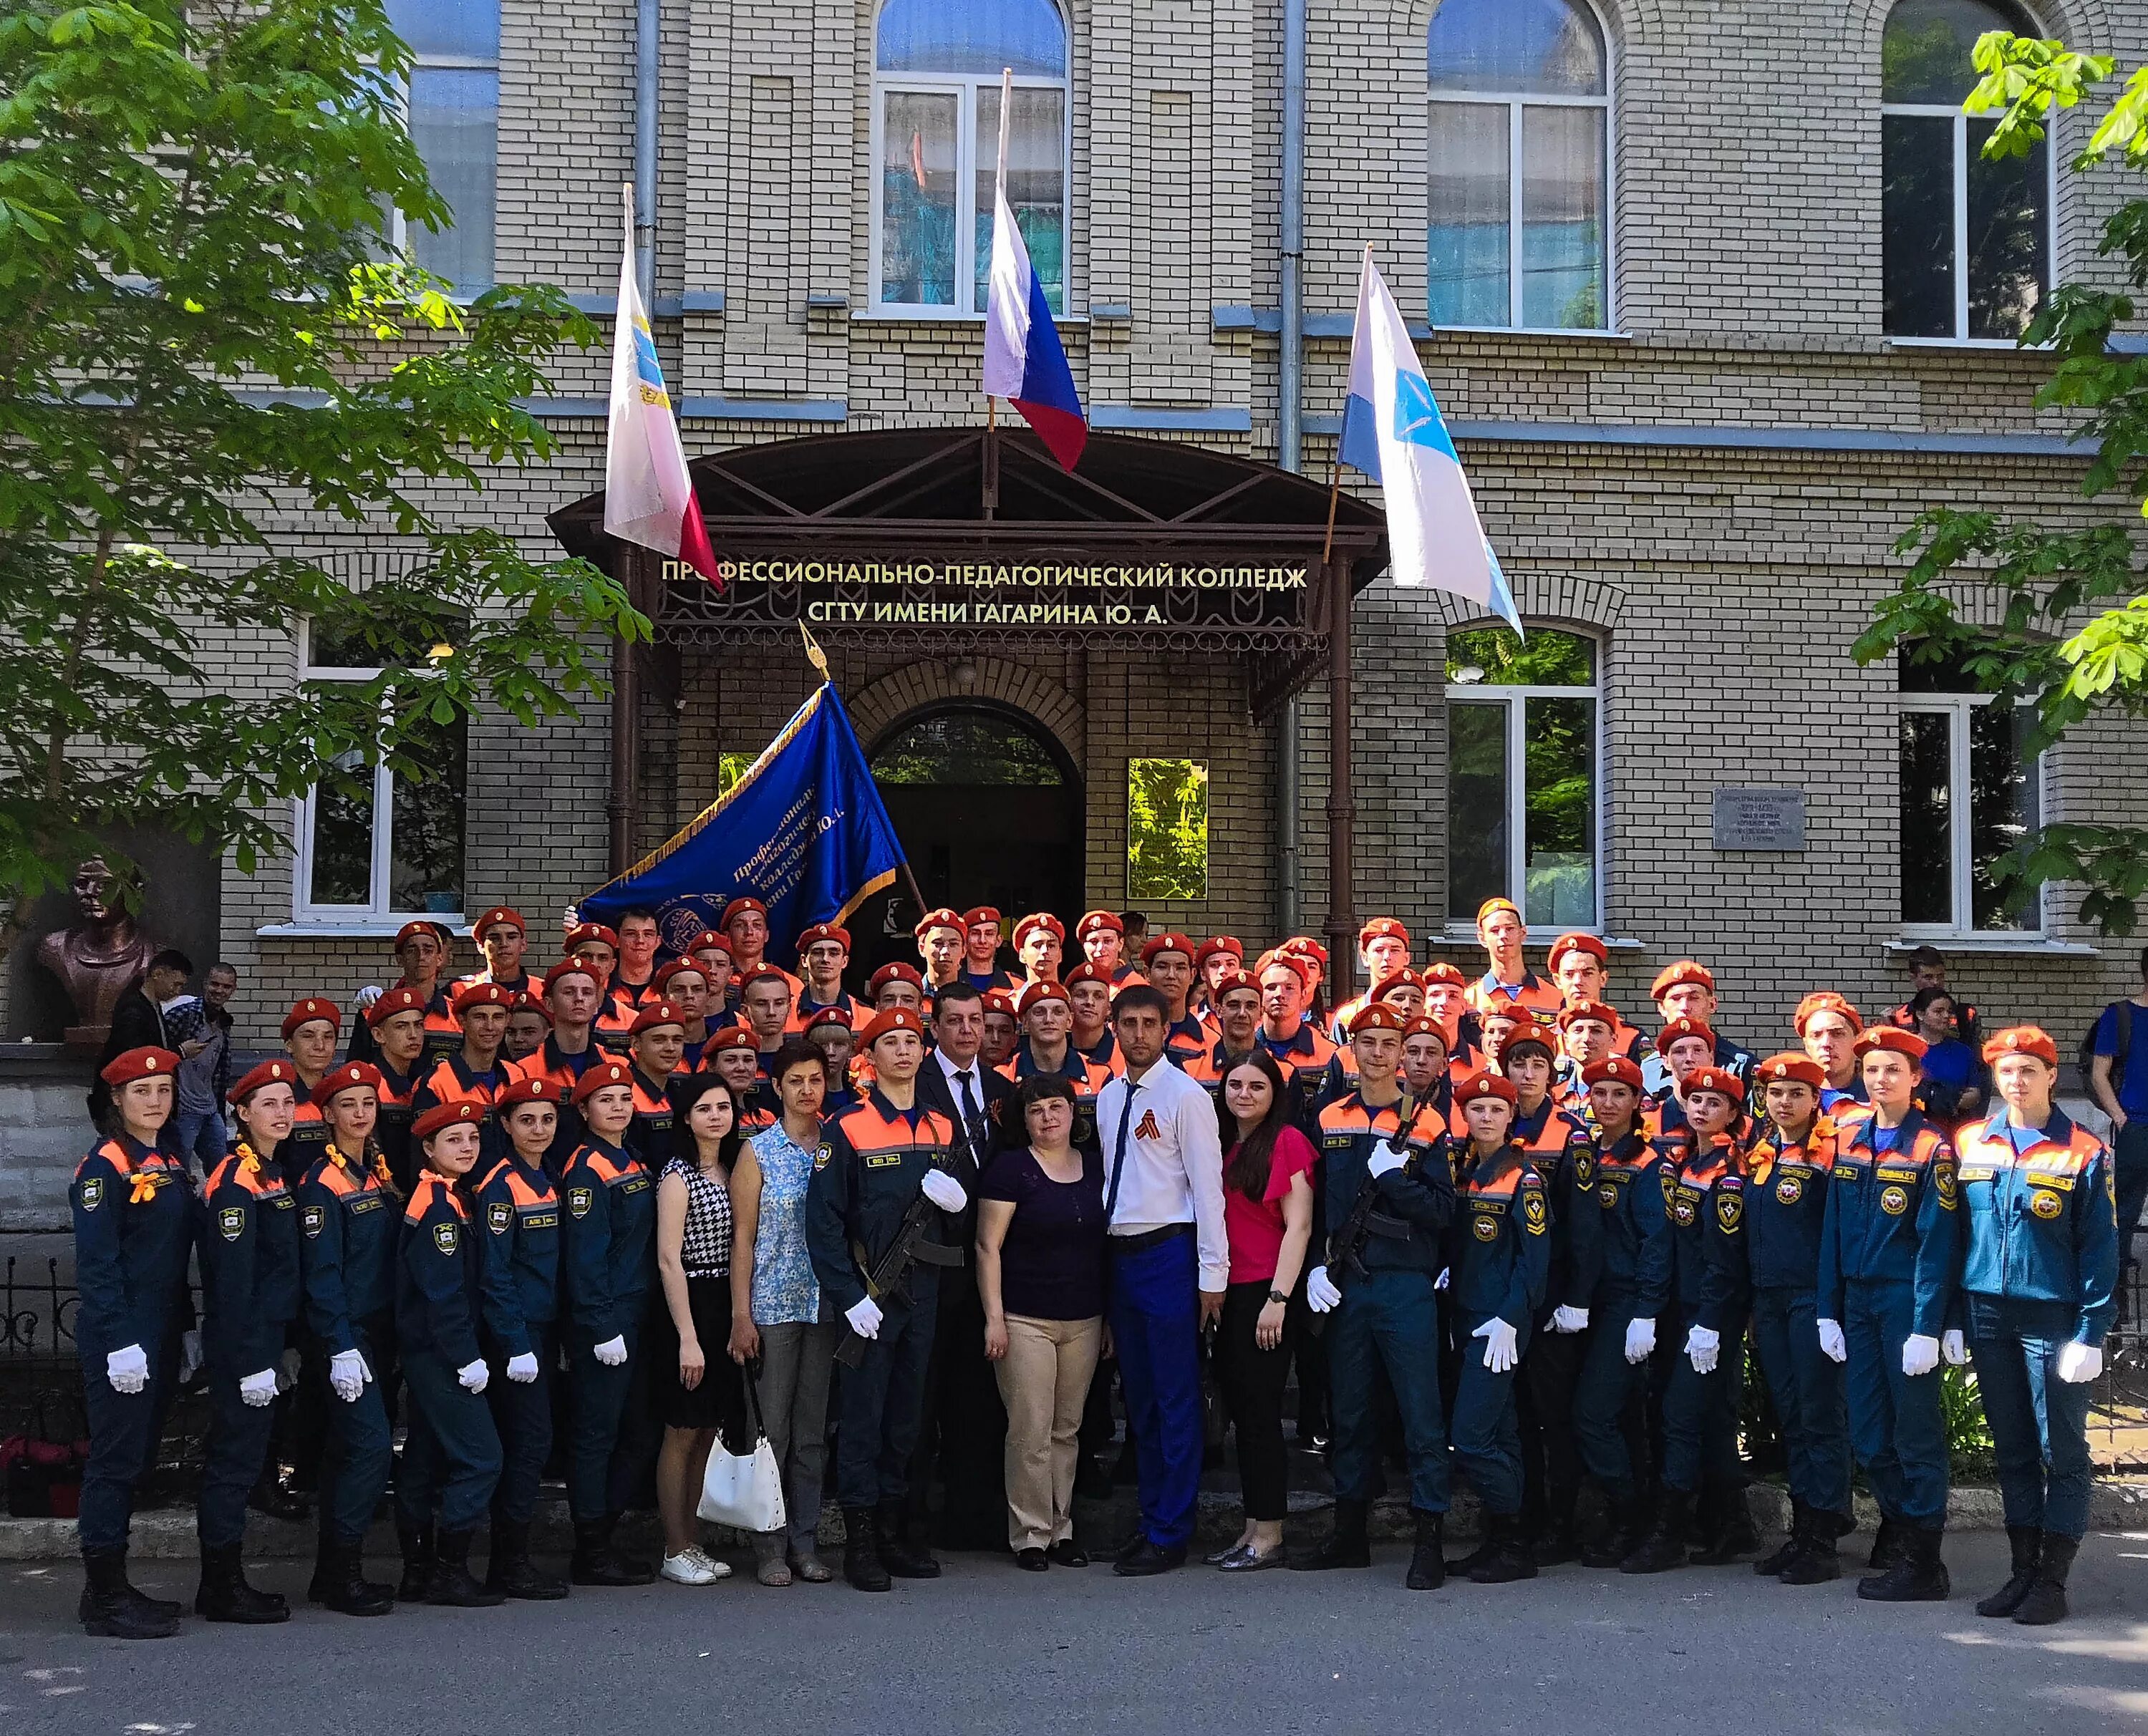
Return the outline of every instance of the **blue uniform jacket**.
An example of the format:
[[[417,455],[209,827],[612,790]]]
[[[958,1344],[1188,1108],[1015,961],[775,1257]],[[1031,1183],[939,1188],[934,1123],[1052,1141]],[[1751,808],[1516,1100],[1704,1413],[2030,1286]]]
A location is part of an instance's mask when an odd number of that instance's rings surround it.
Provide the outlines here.
[[[1600,1212],[1600,1272],[1596,1294],[1624,1305],[1629,1302],[1635,1317],[1659,1317],[1669,1296],[1673,1257],[1663,1158],[1636,1130],[1614,1141],[1598,1136],[1593,1140],[1593,1190]]]
[[[301,1265],[305,1298],[304,1317],[307,1327],[324,1342],[331,1355],[358,1348],[355,1325],[393,1314],[400,1202],[375,1167],[351,1162],[329,1144],[299,1187]]]
[[[876,1084],[860,1105],[825,1121],[802,1216],[806,1238],[817,1283],[843,1312],[866,1297],[866,1271],[895,1241],[903,1220],[931,1167],[943,1168],[974,1198],[978,1175],[966,1139],[957,1140],[953,1119],[921,1103],[899,1111]],[[961,1245],[950,1215],[934,1207],[929,1212],[923,1239],[952,1248]],[[913,1286],[927,1281],[931,1267],[914,1265],[906,1281]]]
[[[1913,1286],[1913,1332],[1935,1337],[1944,1331],[1957,1303],[1963,1242],[1955,1151],[1944,1135],[1913,1109],[1895,1131],[1892,1149],[1879,1150],[1877,1118],[1865,1116],[1842,1131],[1830,1176],[1822,1234],[1815,1305],[1820,1318],[1841,1321],[1849,1280],[1883,1280]]]
[[[1563,1306],[1587,1309],[1602,1267],[1602,1214],[1594,1197],[1595,1153],[1590,1128],[1579,1113],[1559,1111],[1549,1116],[1536,1137],[1523,1141],[1528,1161],[1543,1184],[1550,1213],[1549,1271],[1540,1307]]]
[[[206,1361],[219,1375],[241,1378],[272,1368],[284,1347],[286,1326],[298,1316],[301,1298],[297,1202],[274,1162],[263,1162],[243,1141],[211,1172],[205,1182],[198,1222],[198,1250],[203,1292],[203,1335]]]
[[[1411,1117],[1408,1099],[1374,1109],[1354,1089],[1320,1111],[1318,1147],[1326,1177],[1324,1242],[1343,1227],[1363,1187],[1370,1184],[1379,1196],[1372,1228],[1359,1252],[1366,1269],[1418,1270],[1435,1275],[1444,1263],[1443,1234],[1455,1211],[1455,1183],[1444,1125],[1430,1115]],[[1374,1146],[1384,1140],[1404,1150],[1410,1162],[1373,1180],[1368,1169]]]
[[[1962,1282],[1965,1291],[1985,1296],[2065,1303],[2077,1311],[2076,1340],[2100,1347],[2116,1316],[2115,1288],[2120,1265],[2112,1159],[2103,1141],[2055,1110],[2037,1142],[2017,1152],[2002,1108],[1992,1116],[1960,1129],[1958,1176],[1965,1211],[1967,1249]]]
[[[568,1316],[578,1337],[587,1344],[605,1343],[640,1323],[654,1276],[653,1244],[656,1195],[652,1176],[624,1150],[590,1135],[571,1157],[558,1188],[566,1207],[563,1258]]]
[[[506,1357],[535,1351],[531,1328],[548,1327],[558,1318],[562,1242],[560,1199],[552,1181],[542,1167],[533,1170],[513,1155],[494,1167],[476,1191],[478,1214],[483,1225],[482,1317],[485,1329]]]
[[[1495,1316],[1516,1328],[1523,1341],[1546,1299],[1551,1263],[1553,1213],[1546,1182],[1518,1145],[1510,1145],[1506,1154],[1476,1165],[1456,1189],[1455,1213],[1446,1242],[1452,1294],[1465,1334]]]
[[[468,1210],[451,1181],[434,1172],[421,1172],[403,1215],[396,1287],[395,1315],[398,1339],[405,1353],[431,1352],[452,1368],[460,1369],[479,1358],[476,1330],[479,1311],[480,1252],[470,1238]]]
[[[1728,1135],[1716,1135],[1705,1144],[1689,1129],[1655,1143],[1665,1165],[1663,1192],[1671,1227],[1674,1293],[1687,1322],[1719,1333],[1742,1317],[1749,1291],[1741,1235],[1745,1209],[1745,1181],[1738,1170],[1735,1144]]]
[[[1831,1118],[1822,1113],[1801,1142],[1791,1142],[1770,1123],[1764,1123],[1748,1155],[1744,1234],[1748,1272],[1753,1287],[1813,1291],[1817,1282],[1828,1187],[1839,1134]]]
[[[166,1336],[191,1316],[186,1277],[193,1232],[193,1206],[180,1161],[122,1135],[102,1141],[78,1163],[70,1190],[79,1300],[73,1335],[83,1362],[100,1370],[109,1352],[138,1345],[153,1362]]]

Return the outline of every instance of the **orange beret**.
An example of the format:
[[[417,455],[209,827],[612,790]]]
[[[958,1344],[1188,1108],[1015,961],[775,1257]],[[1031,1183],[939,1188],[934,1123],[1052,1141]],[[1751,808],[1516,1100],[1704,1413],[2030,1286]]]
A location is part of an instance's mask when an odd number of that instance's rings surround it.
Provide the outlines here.
[[[548,994],[559,981],[570,976],[582,976],[595,986],[600,981],[599,975],[592,966],[577,959],[569,958],[561,960],[549,969],[543,978],[543,991]]]
[[[480,1124],[488,1112],[488,1106],[474,1100],[464,1099],[451,1103],[439,1104],[419,1115],[412,1125],[411,1136],[420,1142],[428,1140],[451,1126]]]
[[[797,938],[795,951],[802,956],[812,945],[821,941],[832,941],[837,942],[846,953],[851,949],[851,938],[848,930],[835,923],[815,923],[803,931]]]
[[[1983,1046],[1982,1059],[1990,1064],[2009,1054],[2033,1055],[2055,1068],[2060,1064],[2055,1041],[2042,1029],[2030,1025],[2005,1028],[1988,1040]]]
[[[299,1080],[294,1067],[289,1060],[272,1060],[258,1064],[240,1078],[227,1093],[227,1101],[235,1106],[242,1106],[254,1092],[271,1085],[281,1083],[290,1086],[295,1094]]]
[[[174,1076],[182,1059],[176,1052],[158,1046],[145,1045],[123,1051],[101,1070],[99,1076],[106,1084],[117,1087],[142,1079]]]
[[[1606,1081],[1623,1083],[1639,1091],[1644,1088],[1644,1077],[1640,1066],[1628,1056],[1616,1056],[1593,1061],[1582,1069],[1581,1078],[1584,1086]]]
[[[1065,986],[1056,981],[1031,982],[1020,991],[1016,1002],[1016,1015],[1025,1016],[1032,1008],[1047,1001],[1057,1001],[1063,1003],[1068,1002],[1070,998]]]
[[[1348,1031],[1352,1038],[1364,1031],[1381,1030],[1401,1032],[1405,1021],[1404,1016],[1398,1009],[1383,1002],[1373,1001],[1359,1009],[1349,1021]]]
[[[1705,1065],[1689,1074],[1684,1081],[1684,1090],[1689,1096],[1696,1091],[1705,1091],[1724,1096],[1734,1103],[1743,1104],[1745,1094],[1744,1081],[1730,1069]]]
[[[1036,912],[1024,916],[1014,927],[1011,937],[1013,945],[1019,950],[1027,935],[1032,931],[1041,928],[1063,944],[1066,938],[1065,926],[1056,916],[1046,912]]]
[[[806,1017],[804,1028],[809,1031],[821,1026],[836,1026],[847,1031],[853,1030],[853,1021],[850,1013],[839,1005],[831,1004],[814,1009]]]
[[[1571,932],[1559,936],[1553,943],[1548,956],[1547,969],[1555,973],[1563,956],[1568,952],[1579,951],[1590,955],[1601,964],[1608,964],[1608,948],[1599,937],[1588,934]]]
[[[868,998],[876,998],[880,991],[891,981],[904,981],[922,990],[924,980],[916,967],[906,962],[897,961],[884,965],[872,973],[866,984]]]
[[[723,907],[718,926],[727,930],[737,916],[750,913],[759,914],[765,920],[767,914],[766,907],[760,900],[743,896],[731,899]]]
[[[1094,981],[1109,987],[1115,986],[1110,971],[1086,961],[1063,972],[1062,983],[1069,988],[1076,983]]]
[[[454,992],[451,1003],[453,1010],[459,1017],[468,1011],[481,1006],[492,1006],[511,1007],[515,991],[490,981],[472,981],[463,986]]]
[[[711,1032],[705,1041],[703,1051],[705,1060],[709,1056],[727,1049],[735,1048],[758,1050],[753,1032],[746,1026],[733,1024]]]
[[[913,927],[914,938],[922,941],[932,929],[945,927],[960,931],[966,926],[961,915],[948,907],[940,907],[926,912]]]
[[[379,1092],[384,1086],[384,1076],[376,1067],[362,1061],[347,1062],[325,1075],[313,1089],[310,1100],[315,1107],[326,1109],[336,1096],[344,1091],[363,1087]]]
[[[1826,1076],[1819,1063],[1800,1053],[1783,1053],[1768,1058],[1755,1067],[1754,1076],[1762,1085],[1777,1082],[1794,1082],[1804,1084],[1818,1092],[1824,1085]]]
[[[1298,978],[1302,986],[1309,986],[1313,975],[1312,966],[1304,957],[1287,951],[1275,949],[1262,954],[1257,962],[1256,971],[1258,976],[1264,977],[1271,969],[1280,966],[1291,971]]]
[[[1695,960],[1679,960],[1664,968],[1654,979],[1650,990],[1651,999],[1659,1001],[1671,989],[1682,986],[1698,985],[1714,992],[1716,985],[1711,971]]]
[[[925,1033],[921,1016],[916,1010],[906,1007],[896,1007],[881,1011],[866,1025],[861,1035],[861,1044],[869,1048],[882,1036],[899,1031],[908,1031],[922,1040]]]
[[[571,929],[565,936],[565,943],[570,952],[588,944],[602,944],[615,953],[620,950],[619,938],[615,930],[602,924],[584,923]]]
[[[1420,974],[1428,990],[1435,982],[1457,988],[1466,987],[1468,980],[1459,968],[1452,963],[1443,961],[1427,964]]]
[[[1599,1002],[1580,1001],[1563,1008],[1556,1016],[1556,1023],[1563,1032],[1574,1023],[1592,1021],[1606,1024],[1615,1029],[1619,1022],[1619,1016],[1615,1009]]]
[[[515,1106],[524,1104],[543,1104],[558,1106],[564,1094],[560,1088],[542,1076],[526,1076],[517,1079],[495,1093],[494,1105],[494,1111],[503,1116]]]
[[[1237,937],[1226,935],[1212,936],[1202,942],[1196,954],[1196,967],[1202,966],[1212,957],[1227,955],[1242,962],[1245,957],[1244,944]]]
[[[413,988],[400,986],[384,992],[363,1014],[369,1028],[376,1031],[389,1019],[404,1012],[417,1011],[422,1015],[429,1010],[428,998]]]
[[[1514,916],[1518,921],[1526,922],[1522,911],[1513,901],[1503,897],[1494,897],[1483,901],[1476,915],[1476,925],[1480,931],[1485,922],[1491,916],[1503,911]]]
[[[1799,1002],[1794,1016],[1794,1029],[1802,1038],[1810,1018],[1821,1011],[1831,1011],[1842,1015],[1847,1021],[1854,1034],[1864,1030],[1863,1021],[1856,1009],[1839,993],[1830,991],[1819,991],[1806,995]]]
[[[1854,1044],[1854,1052],[1860,1057],[1879,1051],[1889,1051],[1903,1054],[1920,1063],[1928,1051],[1928,1046],[1922,1038],[1910,1032],[1890,1025],[1873,1027],[1859,1033]]]
[[[1518,1020],[1518,1028],[1508,1036],[1501,1050],[1502,1056],[1510,1056],[1522,1046],[1534,1044],[1539,1046],[1549,1055],[1556,1051],[1555,1033],[1531,1011],[1516,1006],[1512,1014]]]
[[[1382,916],[1369,919],[1360,927],[1358,938],[1361,949],[1373,939],[1392,939],[1400,941],[1407,946],[1410,939],[1407,926],[1398,920],[1392,917]]]
[[[673,979],[682,974],[693,974],[702,976],[706,982],[706,967],[700,961],[689,956],[675,959],[665,965],[654,973],[653,986],[660,991]]]
[[[1715,1035],[1710,1027],[1698,1021],[1687,1017],[1681,1017],[1668,1021],[1655,1040],[1655,1047],[1659,1052],[1667,1056],[1670,1046],[1678,1040],[1697,1036],[1707,1040],[1712,1052],[1716,1042]]]
[[[667,1000],[660,1000],[645,1006],[633,1020],[629,1028],[629,1037],[637,1036],[649,1031],[669,1026],[677,1026],[683,1031],[686,1017],[676,1005]]]
[[[287,1041],[302,1025],[317,1021],[324,1021],[339,1030],[341,1021],[340,1012],[335,1003],[324,998],[309,998],[296,1003],[284,1018],[281,1027],[283,1037]]]
[[[470,932],[473,938],[481,940],[489,929],[504,924],[511,926],[518,932],[526,936],[527,929],[524,920],[519,912],[510,907],[497,906],[485,911],[472,924]]]
[[[583,1104],[598,1091],[614,1086],[632,1086],[631,1070],[625,1063],[610,1061],[590,1066],[575,1082],[572,1089],[572,1100],[577,1105]]]
[[[1142,948],[1141,957],[1144,966],[1151,964],[1157,956],[1166,951],[1182,953],[1191,962],[1197,957],[1197,947],[1189,936],[1176,931],[1168,931],[1149,939]]]
[[[1078,921],[1075,931],[1077,941],[1085,940],[1092,933],[1107,932],[1124,935],[1124,923],[1117,915],[1111,911],[1098,910],[1085,913]]]
[[[1495,1098],[1513,1105],[1518,1103],[1518,1090],[1513,1082],[1501,1075],[1485,1071],[1479,1071],[1472,1074],[1453,1090],[1453,1101],[1458,1105],[1481,1099]]]
[[[1301,955],[1314,962],[1323,971],[1329,962],[1329,954],[1327,948],[1314,937],[1302,935],[1288,937],[1277,950],[1280,951]]]

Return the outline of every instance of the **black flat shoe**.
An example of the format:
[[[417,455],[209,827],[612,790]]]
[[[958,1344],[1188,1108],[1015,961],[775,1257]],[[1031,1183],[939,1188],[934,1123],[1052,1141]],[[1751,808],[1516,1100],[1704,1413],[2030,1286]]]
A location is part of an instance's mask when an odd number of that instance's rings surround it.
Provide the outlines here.
[[[1249,1546],[1241,1546],[1217,1564],[1220,1572],[1234,1573],[1247,1573],[1285,1567],[1284,1550],[1279,1546],[1264,1553],[1257,1553]]]
[[[1047,1571],[1049,1565],[1046,1552],[1041,1548],[1028,1548],[1016,1552],[1014,1558],[1016,1566],[1025,1572],[1040,1573]]]
[[[1053,1543],[1045,1553],[1050,1562],[1056,1566],[1073,1568],[1087,1568],[1091,1558],[1070,1538]]]
[[[1122,1577],[1152,1577],[1173,1571],[1184,1564],[1187,1553],[1183,1546],[1161,1547],[1144,1537],[1137,1548],[1116,1563],[1112,1572]]]

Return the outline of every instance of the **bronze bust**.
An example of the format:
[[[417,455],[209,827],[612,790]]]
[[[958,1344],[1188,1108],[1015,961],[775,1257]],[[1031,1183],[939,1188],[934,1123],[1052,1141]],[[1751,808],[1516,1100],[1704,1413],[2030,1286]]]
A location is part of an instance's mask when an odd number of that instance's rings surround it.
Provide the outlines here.
[[[128,984],[144,971],[158,947],[113,898],[116,879],[102,856],[79,864],[72,886],[78,917],[70,927],[48,934],[39,944],[37,958],[59,981],[70,998],[78,1023],[67,1029],[67,1041],[72,1044],[102,1040],[110,1026],[115,1005]]]

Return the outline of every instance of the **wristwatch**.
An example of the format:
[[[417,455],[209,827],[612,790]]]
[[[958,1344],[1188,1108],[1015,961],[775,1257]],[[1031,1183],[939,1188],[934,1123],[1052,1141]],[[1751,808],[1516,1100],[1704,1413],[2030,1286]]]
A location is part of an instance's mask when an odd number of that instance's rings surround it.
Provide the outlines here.
[[[1267,1300],[1272,1302],[1281,1304],[1287,1304],[1288,1300],[1287,1293],[1272,1287],[1267,1293]]]

